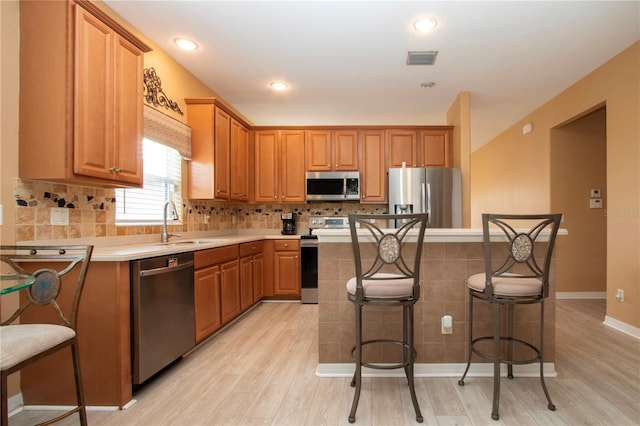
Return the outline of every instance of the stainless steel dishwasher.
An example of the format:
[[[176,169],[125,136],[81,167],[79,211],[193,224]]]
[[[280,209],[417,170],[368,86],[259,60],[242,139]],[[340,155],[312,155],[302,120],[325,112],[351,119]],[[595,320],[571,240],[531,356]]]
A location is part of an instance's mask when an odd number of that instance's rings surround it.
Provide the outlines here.
[[[193,252],[131,261],[131,301],[132,313],[131,318],[132,328],[131,332],[132,346],[132,381],[134,385],[139,385],[184,354],[195,346],[194,271]]]

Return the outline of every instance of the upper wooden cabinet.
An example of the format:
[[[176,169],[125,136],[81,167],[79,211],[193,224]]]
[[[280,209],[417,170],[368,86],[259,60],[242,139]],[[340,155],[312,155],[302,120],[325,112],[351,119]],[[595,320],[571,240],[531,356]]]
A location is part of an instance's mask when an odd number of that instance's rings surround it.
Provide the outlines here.
[[[306,133],[306,162],[308,171],[349,171],[358,170],[358,130],[308,130]]]
[[[364,130],[361,135],[361,149],[362,157],[360,178],[361,176],[361,203],[385,203],[387,200],[387,170],[385,162],[385,139],[383,130]]]
[[[419,141],[418,145],[419,155],[419,167],[453,167],[452,148],[452,130],[421,130],[419,133]]]
[[[254,201],[259,202],[284,203],[305,201],[305,185],[304,178],[305,168],[304,164],[305,140],[305,132],[301,130],[260,130],[255,132],[254,137],[255,172]]]
[[[417,158],[417,132],[412,130],[389,130],[387,133],[387,149],[388,167],[401,167],[403,162],[406,163],[406,167],[418,167]]]
[[[143,182],[142,155],[143,113],[143,53],[151,50],[90,2],[80,1],[20,1],[20,19],[21,51],[19,174],[21,178],[90,183],[111,186],[141,186]]]
[[[452,128],[437,128],[435,129],[405,130],[389,130],[387,133],[387,147],[388,167],[401,167],[404,161],[407,167],[453,167],[451,139]]]
[[[248,130],[246,125],[238,119],[230,114],[216,98],[187,98],[187,122],[191,127],[192,159],[188,164],[188,198],[198,199],[248,200],[249,148]]]

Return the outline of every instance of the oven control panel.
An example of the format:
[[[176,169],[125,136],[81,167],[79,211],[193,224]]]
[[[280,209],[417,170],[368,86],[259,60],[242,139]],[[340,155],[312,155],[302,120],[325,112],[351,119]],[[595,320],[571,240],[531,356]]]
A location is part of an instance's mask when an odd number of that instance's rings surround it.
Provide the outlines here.
[[[309,229],[348,229],[349,227],[348,217],[344,216],[312,216],[309,220]]]

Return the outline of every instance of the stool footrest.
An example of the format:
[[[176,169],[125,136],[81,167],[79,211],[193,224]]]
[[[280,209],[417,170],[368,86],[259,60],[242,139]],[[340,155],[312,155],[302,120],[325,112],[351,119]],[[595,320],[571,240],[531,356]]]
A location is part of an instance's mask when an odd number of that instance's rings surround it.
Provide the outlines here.
[[[539,349],[527,341],[511,337],[501,336],[499,340],[526,346],[527,347],[535,352],[536,356],[528,359],[520,360],[514,360],[504,359],[499,356],[496,357],[494,354],[483,352],[476,348],[476,344],[482,341],[493,341],[493,336],[482,336],[472,340],[471,349],[474,353],[482,358],[494,361],[498,360],[502,363],[514,365],[529,364],[539,362],[541,358],[541,353]]]
[[[401,368],[405,368],[413,363],[417,356],[417,352],[414,347],[413,351],[413,355],[411,359],[404,360],[400,363],[390,364],[383,364],[377,363],[361,362],[361,365],[370,368],[375,369],[388,370]],[[361,344],[363,346],[371,344],[392,344],[396,345],[401,346],[405,349],[410,350],[409,345],[403,341],[391,339],[374,339],[372,340],[363,341]],[[351,351],[351,355],[354,362],[356,362],[355,352],[356,348],[355,345]]]

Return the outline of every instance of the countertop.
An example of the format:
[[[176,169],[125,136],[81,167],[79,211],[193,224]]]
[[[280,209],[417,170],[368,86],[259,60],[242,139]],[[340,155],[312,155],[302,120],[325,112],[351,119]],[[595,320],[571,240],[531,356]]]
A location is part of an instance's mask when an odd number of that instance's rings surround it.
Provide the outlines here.
[[[187,233],[180,237],[173,237],[167,244],[159,243],[159,235],[141,236],[106,237],[89,239],[71,239],[62,241],[56,240],[18,242],[17,245],[52,245],[93,244],[94,248],[91,260],[99,262],[113,262],[128,261],[177,253],[181,253],[201,250],[268,239],[300,239],[300,235],[282,235],[278,233],[263,234],[257,233],[204,234],[200,233]]]

